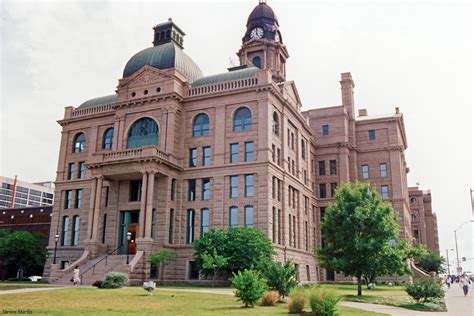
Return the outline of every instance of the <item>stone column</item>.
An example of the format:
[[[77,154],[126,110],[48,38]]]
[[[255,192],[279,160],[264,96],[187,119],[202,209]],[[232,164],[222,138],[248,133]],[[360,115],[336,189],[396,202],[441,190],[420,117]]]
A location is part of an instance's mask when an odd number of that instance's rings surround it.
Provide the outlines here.
[[[145,233],[144,237],[147,239],[151,239],[152,220],[153,200],[154,181],[155,177],[155,174],[156,173],[152,172],[148,174],[147,194],[146,201],[146,205],[145,228]]]
[[[93,221],[93,217],[95,205],[96,193],[97,182],[97,178],[93,178],[92,181],[92,186],[90,196],[90,200],[88,218],[88,222],[87,239],[91,239],[92,237]]]
[[[96,191],[95,196],[94,211],[92,226],[92,236],[91,240],[96,241],[97,241],[97,237],[99,224],[99,216],[101,204],[102,189],[103,181],[103,176],[99,176],[97,180]]]
[[[139,223],[139,230],[136,237],[140,238],[144,236],[144,230],[146,211],[147,188],[148,173],[144,172],[142,176],[141,200],[140,206]]]

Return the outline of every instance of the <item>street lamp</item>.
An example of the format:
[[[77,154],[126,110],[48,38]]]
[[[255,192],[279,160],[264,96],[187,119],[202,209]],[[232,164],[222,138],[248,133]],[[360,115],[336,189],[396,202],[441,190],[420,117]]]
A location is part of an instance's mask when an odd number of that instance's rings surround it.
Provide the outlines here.
[[[446,249],[446,254],[447,270],[447,274],[450,275],[450,271],[449,258],[448,250],[450,251],[454,251],[454,249]]]
[[[131,232],[127,232],[127,259],[126,264],[129,264],[129,243],[131,239],[131,234],[132,236]]]
[[[14,224],[14,215],[11,215],[12,224]]]
[[[459,277],[460,273],[460,269],[461,271],[460,264],[458,251],[457,236],[457,232],[464,224],[474,222],[474,220],[470,220],[465,222],[463,222],[455,231],[454,229],[455,239],[456,254],[457,266],[457,274]]]
[[[54,253],[53,264],[56,264],[57,247],[57,246],[59,239],[59,234],[56,234],[55,237],[55,244]]]
[[[31,214],[29,215],[30,221],[31,224],[33,219],[33,214]]]

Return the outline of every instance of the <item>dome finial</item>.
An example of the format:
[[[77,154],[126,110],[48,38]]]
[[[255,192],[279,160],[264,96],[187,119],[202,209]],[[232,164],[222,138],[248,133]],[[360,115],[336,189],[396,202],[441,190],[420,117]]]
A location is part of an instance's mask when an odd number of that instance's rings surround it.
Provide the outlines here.
[[[170,16],[168,19],[169,22],[172,22],[172,18]]]
[[[259,0],[259,4],[266,4],[266,0]]]

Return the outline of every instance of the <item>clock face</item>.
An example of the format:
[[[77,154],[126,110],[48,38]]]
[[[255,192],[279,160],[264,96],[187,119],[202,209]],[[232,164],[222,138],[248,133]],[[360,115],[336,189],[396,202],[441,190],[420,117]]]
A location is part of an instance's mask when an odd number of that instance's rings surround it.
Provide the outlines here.
[[[250,37],[253,39],[259,39],[263,37],[264,32],[262,28],[261,27],[257,27],[251,30]]]

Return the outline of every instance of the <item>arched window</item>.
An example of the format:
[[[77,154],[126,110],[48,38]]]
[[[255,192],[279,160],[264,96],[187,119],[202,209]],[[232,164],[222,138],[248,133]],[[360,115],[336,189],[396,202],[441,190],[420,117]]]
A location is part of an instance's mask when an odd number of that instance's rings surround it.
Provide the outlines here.
[[[279,117],[276,111],[275,113],[274,111],[273,116],[273,133],[278,136],[279,134],[280,128]]]
[[[261,69],[261,58],[258,56],[254,57],[252,60],[252,64],[256,67]]]
[[[109,128],[104,132],[103,137],[102,149],[112,149],[113,140],[114,134],[114,128]]]
[[[252,129],[252,115],[250,110],[246,107],[241,107],[235,112],[233,120],[233,130],[236,131],[247,131]]]
[[[193,126],[192,135],[193,137],[208,136],[209,132],[209,118],[207,114],[201,113],[196,116],[193,121]]]
[[[416,215],[414,214],[411,215],[411,220],[412,222],[416,222]]]
[[[144,146],[155,145],[159,144],[158,143],[159,129],[157,123],[153,119],[145,117],[135,122],[131,127],[128,133],[127,148],[136,148]]]
[[[86,140],[84,133],[79,133],[74,137],[73,146],[73,153],[79,153],[84,151]]]

